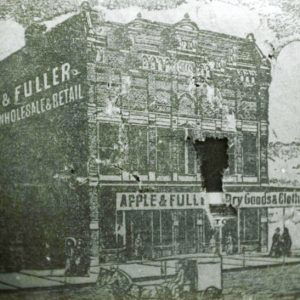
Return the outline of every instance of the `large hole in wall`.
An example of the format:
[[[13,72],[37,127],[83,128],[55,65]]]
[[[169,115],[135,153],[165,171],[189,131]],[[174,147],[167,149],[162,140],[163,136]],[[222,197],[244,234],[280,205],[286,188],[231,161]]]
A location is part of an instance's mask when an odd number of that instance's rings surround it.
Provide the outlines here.
[[[210,137],[202,141],[195,140],[195,149],[200,159],[200,168],[202,179],[202,187],[206,192],[219,193],[223,192],[223,178],[225,170],[229,167],[228,162],[229,159],[227,151],[228,149],[228,138],[214,138]],[[236,215],[237,213],[235,208],[230,205],[223,204],[221,205],[210,205],[210,211],[216,213],[227,215]]]
[[[204,189],[208,192],[223,192],[223,175],[225,170],[228,166],[228,156],[227,152],[228,146],[228,138],[206,138],[205,141],[195,141],[195,148],[200,158],[201,167],[200,165],[202,180],[202,184]]]

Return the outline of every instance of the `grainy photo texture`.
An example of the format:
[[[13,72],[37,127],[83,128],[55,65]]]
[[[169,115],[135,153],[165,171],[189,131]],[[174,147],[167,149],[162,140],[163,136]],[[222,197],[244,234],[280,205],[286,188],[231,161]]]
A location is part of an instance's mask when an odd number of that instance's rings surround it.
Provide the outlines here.
[[[300,1],[294,0],[0,0],[0,299],[51,299],[122,300],[163,299],[176,300],[225,299],[300,299],[300,57]]]

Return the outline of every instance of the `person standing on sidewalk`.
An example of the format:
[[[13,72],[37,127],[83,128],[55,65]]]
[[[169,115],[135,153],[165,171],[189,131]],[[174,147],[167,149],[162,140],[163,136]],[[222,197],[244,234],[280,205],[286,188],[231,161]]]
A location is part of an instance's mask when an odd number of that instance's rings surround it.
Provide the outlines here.
[[[269,255],[270,256],[272,257],[274,255],[276,257],[280,257],[282,251],[281,250],[281,242],[280,229],[278,226],[275,230],[275,232],[272,238],[272,244],[271,249]]]
[[[143,241],[141,237],[141,235],[142,234],[138,233],[136,238],[135,241],[135,247],[134,251],[135,249],[135,254],[136,258],[140,258],[143,259]]]
[[[234,248],[233,242],[233,238],[231,234],[232,233],[229,233],[226,239],[226,254],[228,255],[232,255],[233,253],[233,246]]]
[[[76,272],[75,254],[76,240],[72,238],[68,238],[66,241],[66,248],[65,252],[66,256],[65,273],[65,276],[74,276]]]
[[[81,276],[88,276],[89,261],[86,246],[82,239],[77,240],[77,244],[75,250],[75,255],[76,271],[76,275]]]
[[[217,244],[215,236],[215,234],[213,233],[209,242],[209,245],[210,253],[217,254],[218,250],[217,252]]]
[[[285,256],[289,257],[291,255],[291,251],[292,241],[290,236],[289,231],[287,227],[284,227],[283,233],[281,237],[282,247],[282,254]]]

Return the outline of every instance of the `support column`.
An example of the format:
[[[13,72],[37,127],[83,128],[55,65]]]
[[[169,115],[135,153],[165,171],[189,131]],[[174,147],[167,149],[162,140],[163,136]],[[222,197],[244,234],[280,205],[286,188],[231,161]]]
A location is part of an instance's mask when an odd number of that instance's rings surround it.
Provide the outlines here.
[[[90,217],[90,223],[89,227],[90,231],[90,242],[91,262],[90,267],[97,266],[99,263],[99,241],[99,207],[98,202],[99,204],[97,187],[95,186],[90,186],[89,189],[89,195]]]
[[[268,227],[267,208],[263,208],[261,209],[260,220],[260,225],[261,231],[260,235],[261,243],[261,252],[267,252],[268,250]]]
[[[240,233],[240,210],[241,209],[237,208],[237,232],[238,248],[238,253],[241,253],[241,248]]]

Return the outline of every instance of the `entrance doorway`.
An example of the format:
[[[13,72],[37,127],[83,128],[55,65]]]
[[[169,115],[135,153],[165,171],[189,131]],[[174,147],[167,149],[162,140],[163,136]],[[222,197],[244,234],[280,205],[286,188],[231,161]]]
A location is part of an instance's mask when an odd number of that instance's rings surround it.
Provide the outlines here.
[[[238,233],[237,218],[230,218],[232,219],[227,219],[226,222],[222,228],[222,248],[221,250],[222,252],[230,255],[238,252]]]

